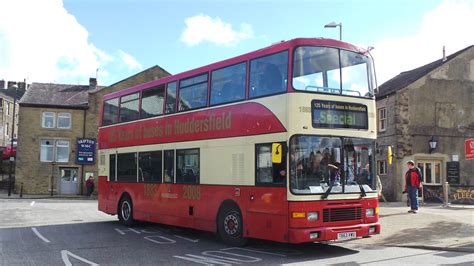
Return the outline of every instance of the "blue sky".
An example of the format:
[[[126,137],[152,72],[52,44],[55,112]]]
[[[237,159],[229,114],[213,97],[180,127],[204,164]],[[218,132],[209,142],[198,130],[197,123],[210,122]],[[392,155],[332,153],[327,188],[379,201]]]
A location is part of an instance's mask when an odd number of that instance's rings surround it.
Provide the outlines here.
[[[441,57],[442,46],[446,45],[448,55],[474,43],[473,34],[466,34],[466,29],[474,26],[474,4],[467,0],[441,0],[395,1],[355,0],[271,1],[263,0],[249,1],[212,1],[104,0],[100,1],[88,0],[18,0],[14,1],[0,1],[0,10],[5,10],[0,18],[0,79],[11,80],[21,80],[25,78],[30,82],[48,82],[86,84],[89,76],[95,76],[98,68],[99,85],[109,85],[154,65],[158,65],[174,74],[264,47],[278,41],[301,37],[340,38],[338,29],[323,28],[324,24],[334,21],[343,23],[343,40],[363,46],[373,46],[378,74],[382,82],[403,71],[420,66]],[[24,14],[21,19],[16,14]]]

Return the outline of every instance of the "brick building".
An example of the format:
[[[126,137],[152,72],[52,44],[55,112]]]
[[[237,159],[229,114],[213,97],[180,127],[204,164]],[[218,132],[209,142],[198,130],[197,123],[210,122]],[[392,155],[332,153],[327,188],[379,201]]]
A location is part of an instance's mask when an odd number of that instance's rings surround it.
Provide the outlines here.
[[[157,66],[155,66],[107,87],[96,86],[96,79],[91,79],[89,85],[77,85],[32,83],[20,102],[18,140],[15,186],[17,192],[22,185],[24,193],[33,194],[49,194],[52,186],[54,194],[85,194],[84,183],[85,177],[91,176],[97,177],[97,157],[95,164],[90,165],[76,164],[76,157],[77,147],[76,143],[78,138],[86,138],[97,139],[101,97],[106,94],[169,75],[169,73]]]
[[[424,175],[425,197],[431,196],[436,197],[442,192],[442,184],[447,181],[453,184],[466,185],[474,185],[474,160],[466,160],[465,141],[474,138],[474,46],[470,46],[453,54],[412,70],[403,72],[380,86],[377,96],[378,132],[377,148],[379,152],[376,157],[378,173],[381,178],[385,197],[389,200],[402,200],[402,191],[404,187],[404,174],[407,169],[407,160],[414,160],[416,165],[421,169]],[[393,147],[393,165],[387,165],[387,146]],[[430,147],[430,143],[436,143],[436,148]]]

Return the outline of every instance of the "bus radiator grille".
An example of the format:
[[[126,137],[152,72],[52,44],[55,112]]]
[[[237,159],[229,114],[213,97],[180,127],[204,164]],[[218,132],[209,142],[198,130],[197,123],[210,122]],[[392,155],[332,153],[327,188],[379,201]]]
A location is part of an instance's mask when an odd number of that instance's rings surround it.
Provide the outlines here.
[[[358,220],[362,219],[362,208],[360,207],[352,207],[348,208],[327,208],[323,210],[323,222],[334,222],[341,221]]]

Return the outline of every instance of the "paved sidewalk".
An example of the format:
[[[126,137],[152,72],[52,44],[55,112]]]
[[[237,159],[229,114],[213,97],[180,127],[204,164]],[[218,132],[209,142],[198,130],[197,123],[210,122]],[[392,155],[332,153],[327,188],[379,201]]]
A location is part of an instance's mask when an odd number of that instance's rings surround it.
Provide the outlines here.
[[[93,200],[97,200],[97,195],[88,196],[82,195],[52,195],[54,196],[46,195],[42,194],[42,195],[23,194],[21,198],[19,194],[14,194],[12,193],[9,197],[7,192],[2,190],[0,190],[0,199],[76,199]]]
[[[474,254],[474,206],[470,205],[451,205],[444,207],[440,204],[425,204],[421,206],[419,212],[415,214],[408,213],[409,207],[407,207],[405,202],[392,202],[386,203],[382,202],[379,209],[381,228],[381,234],[372,237],[350,241],[351,244],[361,244],[365,245],[369,244],[390,246],[408,247],[439,250],[469,252]]]

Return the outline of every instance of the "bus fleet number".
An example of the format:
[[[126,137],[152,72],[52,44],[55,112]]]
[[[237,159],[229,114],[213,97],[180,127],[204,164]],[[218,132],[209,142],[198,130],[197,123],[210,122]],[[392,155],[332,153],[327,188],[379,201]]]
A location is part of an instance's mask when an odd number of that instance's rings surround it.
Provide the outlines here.
[[[187,186],[183,186],[183,198],[186,199],[195,200],[199,200],[200,198],[200,188],[199,186],[189,185],[185,185]]]

